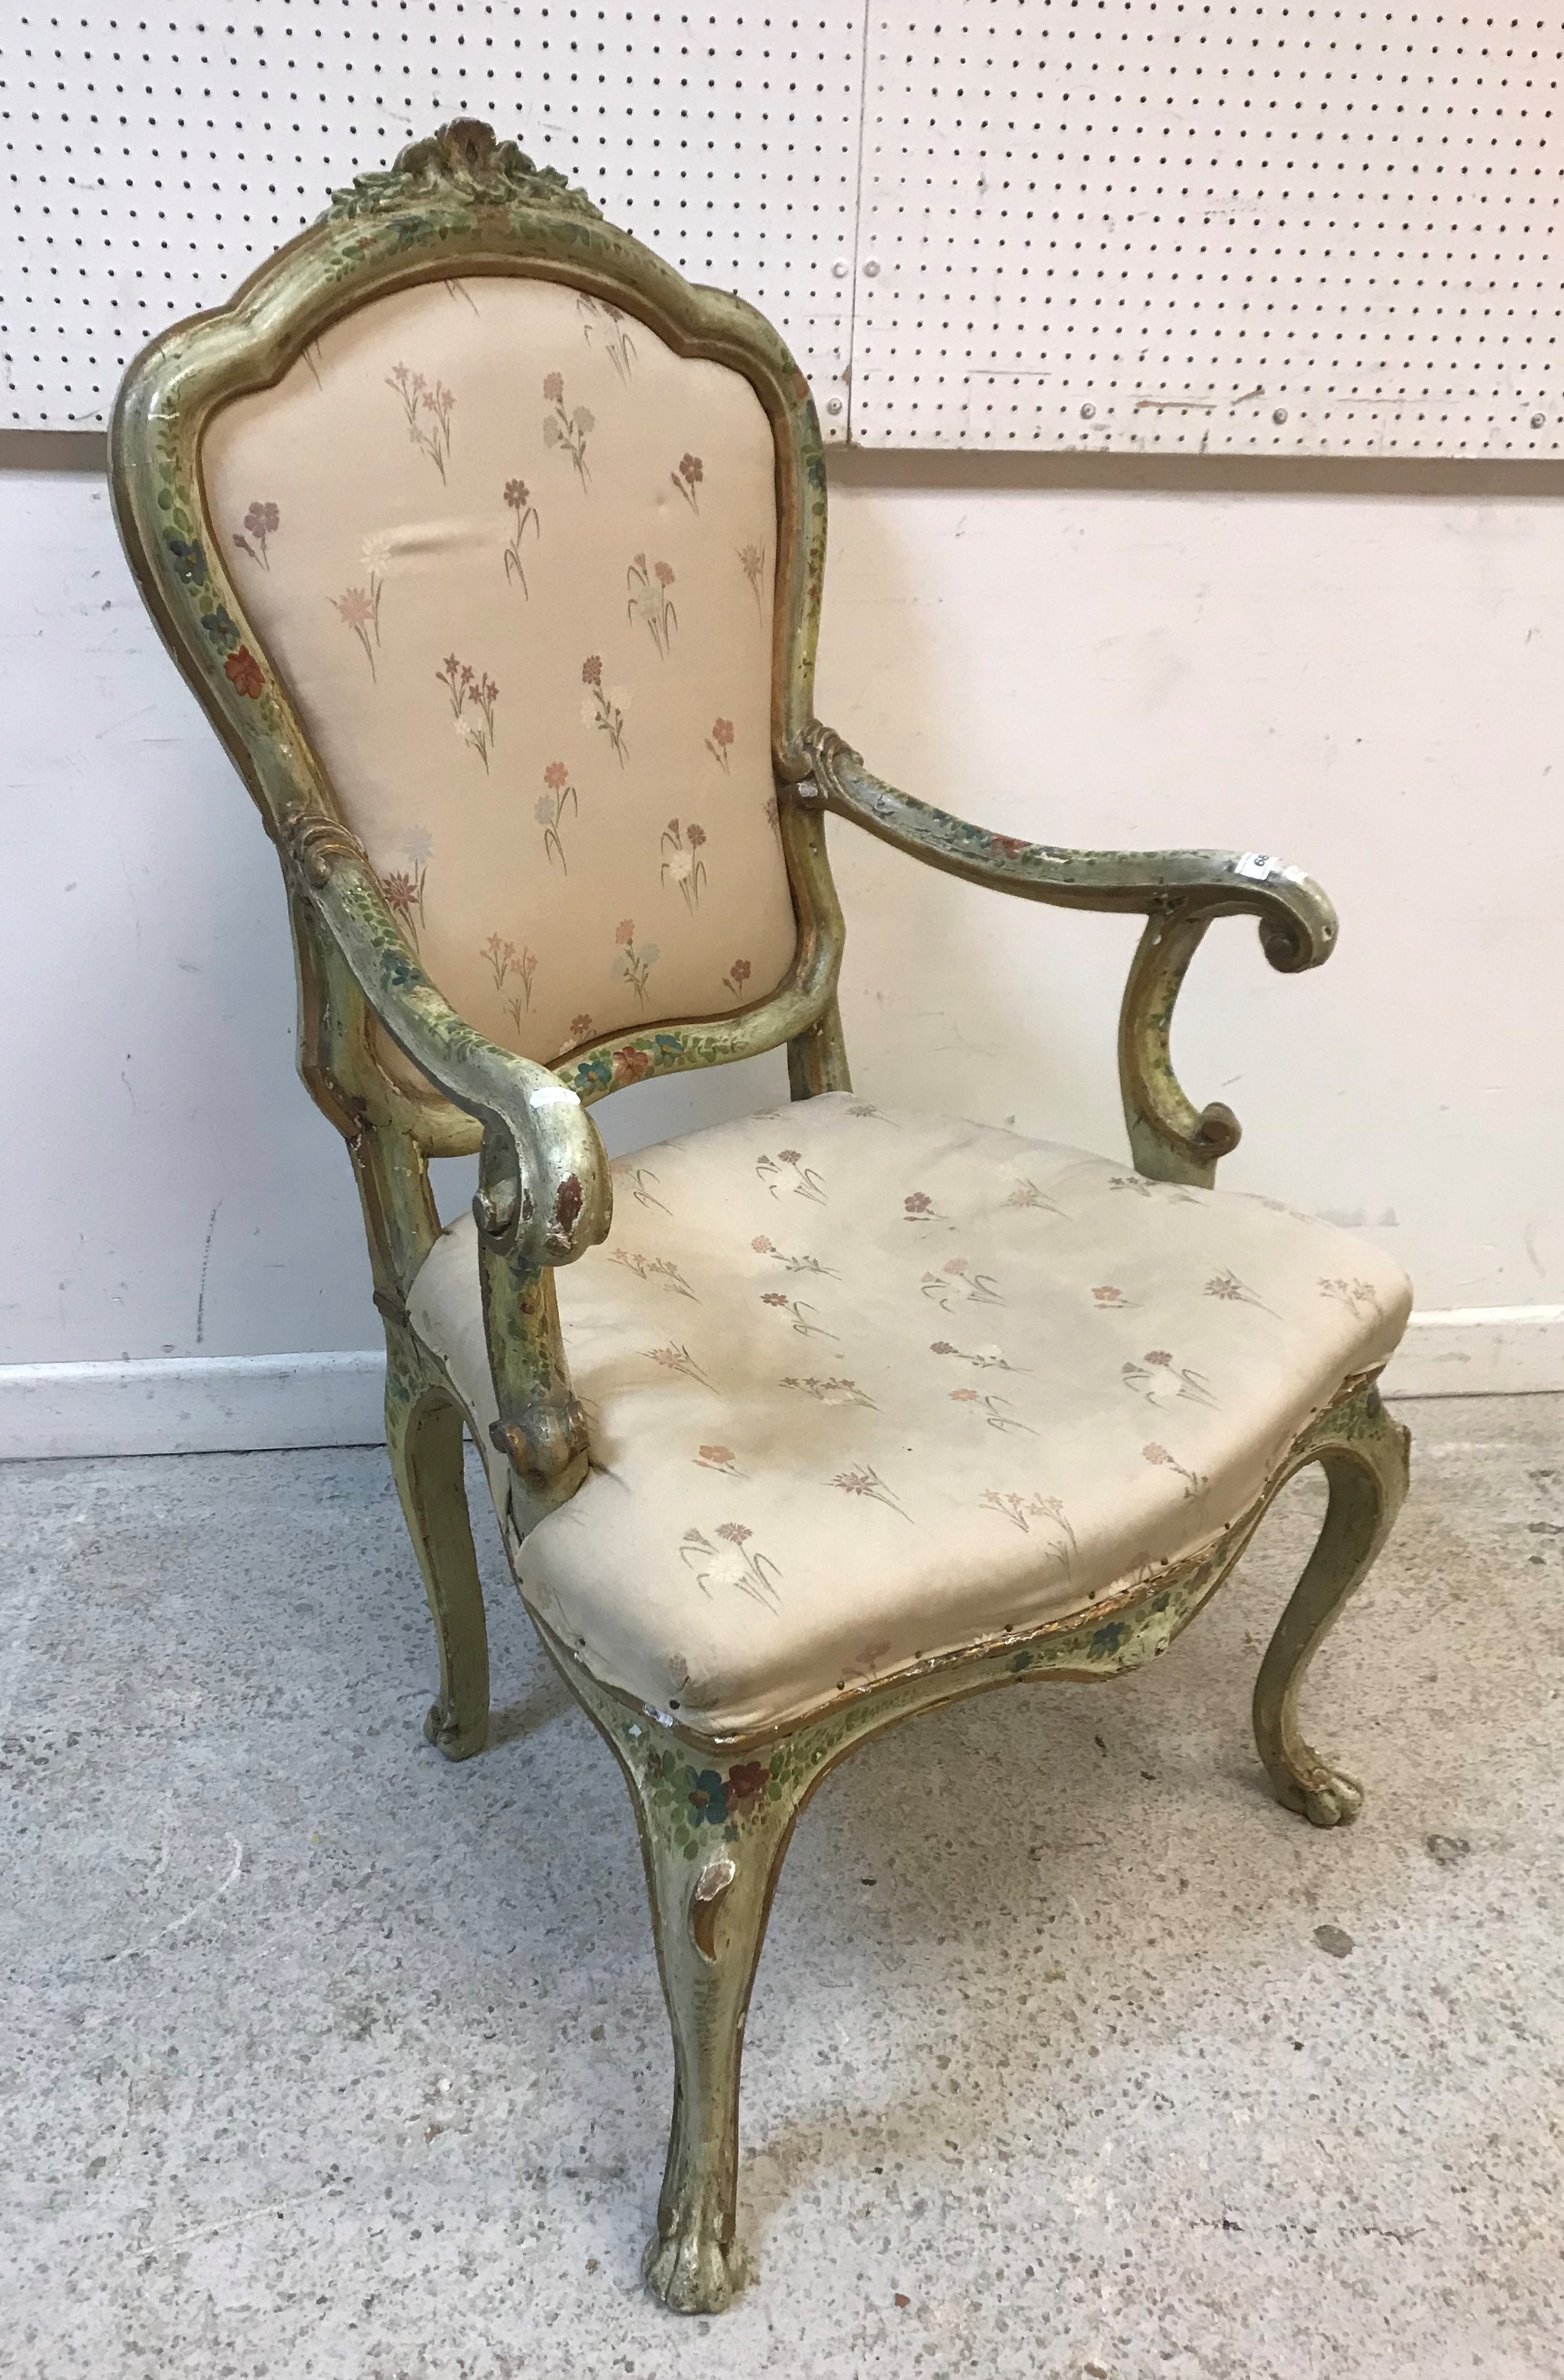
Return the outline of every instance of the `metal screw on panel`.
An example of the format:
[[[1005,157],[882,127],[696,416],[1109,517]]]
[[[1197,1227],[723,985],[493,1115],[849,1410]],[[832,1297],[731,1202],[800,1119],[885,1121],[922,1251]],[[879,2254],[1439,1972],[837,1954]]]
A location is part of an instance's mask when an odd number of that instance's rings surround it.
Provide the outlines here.
[[[880,268],[878,260],[870,259],[864,263],[863,270],[865,276],[868,278],[878,277]]]
[[[1081,419],[1089,420],[1095,418],[1097,408],[1094,404],[1086,403],[1080,407]]]
[[[1273,423],[1279,427],[1287,422],[1289,417],[1287,407],[1278,407],[1273,412],[1272,416]]]
[[[1534,430],[1540,430],[1546,426],[1546,417],[1539,412],[1531,417],[1530,427]]]
[[[846,277],[849,268],[847,261],[839,259],[833,262],[831,269],[832,276],[839,279]]]
[[[843,410],[843,401],[837,397],[830,397],[826,404],[826,413],[830,416],[839,416]]]

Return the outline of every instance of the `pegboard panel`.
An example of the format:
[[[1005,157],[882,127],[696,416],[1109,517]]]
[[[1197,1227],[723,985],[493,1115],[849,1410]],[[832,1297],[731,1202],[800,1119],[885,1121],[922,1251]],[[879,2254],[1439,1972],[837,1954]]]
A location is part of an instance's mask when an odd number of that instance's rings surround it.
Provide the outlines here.
[[[649,0],[598,6],[489,0],[166,0],[154,10],[130,0],[2,0],[0,96],[11,216],[0,303],[6,395],[0,417],[20,427],[100,425],[124,365],[146,339],[178,316],[218,302],[264,256],[323,209],[328,192],[455,115],[478,115],[583,186],[604,211],[696,280],[740,291],[778,323],[813,382],[827,436],[844,436],[865,0],[796,0],[787,8],[719,0],[687,10]]]
[[[1564,453],[1558,334],[1562,8],[1491,13],[1438,0],[1344,7],[1274,0],[870,0],[853,398],[853,437],[872,445],[1543,456]]]

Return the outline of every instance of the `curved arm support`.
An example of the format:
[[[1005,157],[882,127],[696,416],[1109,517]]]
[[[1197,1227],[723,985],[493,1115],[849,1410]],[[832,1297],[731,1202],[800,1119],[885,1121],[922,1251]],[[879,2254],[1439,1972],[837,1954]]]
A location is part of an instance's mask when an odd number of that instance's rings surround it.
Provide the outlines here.
[[[1205,850],[1120,853],[1074,850],[1033,843],[982,829],[890,786],[865,770],[860,756],[818,722],[806,738],[812,774],[800,790],[892,846],[974,883],[1057,906],[1145,914],[1148,921],[1131,968],[1121,1014],[1119,1043],[1121,1090],[1135,1165],[1147,1176],[1210,1187],[1217,1160],[1237,1145],[1241,1129],[1231,1110],[1218,1103],[1197,1111],[1178,1083],[1169,1052],[1172,1013],[1185,972],[1209,922],[1225,915],[1255,915],[1266,957],[1279,972],[1300,972],[1323,963],[1335,948],[1339,924],[1329,898],[1308,874],[1263,854]]]
[[[463,1019],[441,995],[404,941],[362,847],[347,829],[321,812],[294,811],[285,821],[284,856],[297,896],[308,904],[385,1031],[455,1105],[477,1118],[483,1129],[476,1201],[483,1307],[499,1415],[492,1436],[511,1460],[524,1490],[517,1525],[528,1526],[578,1487],[587,1466],[587,1425],[569,1386],[552,1273],[605,1237],[612,1217],[609,1163],[600,1135],[577,1096],[546,1068],[495,1046]]]

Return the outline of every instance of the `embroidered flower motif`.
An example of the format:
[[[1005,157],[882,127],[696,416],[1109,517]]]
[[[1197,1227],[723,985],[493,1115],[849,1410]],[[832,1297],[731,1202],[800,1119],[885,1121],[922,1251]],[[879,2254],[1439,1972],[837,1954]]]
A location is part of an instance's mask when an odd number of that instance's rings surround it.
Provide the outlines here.
[[[500,689],[488,675],[476,673],[471,666],[451,653],[433,675],[447,692],[459,742],[478,754],[488,774],[494,738],[494,711]]]
[[[693,821],[683,834],[678,819],[671,819],[660,841],[663,856],[660,876],[664,884],[675,884],[690,912],[698,909],[700,895],[707,882],[707,870],[699,854],[707,840],[704,829]]]
[[[791,1256],[781,1250],[765,1235],[758,1235],[750,1241],[754,1252],[770,1257],[791,1273],[808,1272],[819,1277],[840,1278],[831,1269],[824,1267],[813,1255]]]
[[[558,371],[546,374],[542,385],[543,397],[554,408],[542,421],[543,444],[550,449],[562,449],[568,454],[583,491],[589,485],[590,474],[586,458],[587,440],[596,427],[595,418],[586,407],[565,407],[564,376]]]
[[[701,1302],[676,1264],[668,1258],[653,1258],[640,1253],[621,1249],[610,1251],[610,1260],[631,1271],[643,1282],[658,1282],[673,1293],[697,1303]]]
[[[584,342],[590,347],[595,330],[602,336],[604,350],[622,383],[627,385],[632,376],[632,368],[637,352],[622,310],[581,292],[577,298],[577,312],[582,321]],[[550,392],[545,382],[545,395]]]
[[[544,793],[535,803],[535,819],[543,827],[545,855],[550,864],[557,857],[564,873],[568,871],[560,829],[566,806],[578,817],[578,800],[565,763],[556,760],[546,765],[543,771]]]
[[[786,1377],[780,1381],[782,1387],[801,1391],[825,1406],[855,1405],[877,1411],[875,1401],[851,1379],[844,1378],[824,1378]]]
[[[264,678],[259,663],[247,646],[242,645],[228,656],[224,664],[224,674],[241,697],[257,698],[264,689]]]
[[[667,591],[674,582],[674,572],[665,561],[658,561],[649,569],[645,552],[638,552],[626,571],[627,615],[632,624],[638,620],[647,627],[661,659],[668,659],[673,634],[678,625],[676,611]]]
[[[408,440],[430,456],[444,483],[451,445],[451,419],[455,401],[454,394],[437,380],[431,383],[399,362],[394,365],[385,382],[401,397]]]
[[[372,578],[369,589],[350,586],[340,598],[329,598],[342,621],[356,636],[368,662],[373,682],[378,679],[376,650],[380,642],[379,616],[380,603],[380,584]]]
[[[713,722],[709,736],[705,740],[706,747],[726,774],[730,774],[730,755],[735,733],[733,722],[720,716]]]
[[[617,955],[612,963],[612,972],[615,979],[629,982],[642,1009],[646,1004],[647,984],[650,970],[661,955],[657,945],[646,945],[637,953],[634,943],[634,920],[626,918],[621,921],[616,932]]]
[[[692,1379],[709,1390],[712,1384],[689,1352],[686,1346],[671,1342],[667,1346],[642,1351],[644,1357],[666,1370]]]
[[[948,1312],[952,1311],[957,1304],[1001,1304],[1005,1302],[993,1277],[974,1271],[968,1258],[958,1257],[947,1260],[940,1273],[925,1273],[921,1284],[922,1293]]]
[[[1143,1458],[1154,1466],[1170,1468],[1185,1482],[1184,1496],[1186,1500],[1199,1494],[1208,1484],[1204,1475],[1188,1470],[1159,1442],[1151,1442],[1142,1448]]]
[[[515,577],[525,597],[529,601],[529,591],[522,563],[521,547],[523,534],[529,522],[537,540],[540,536],[540,518],[527,484],[520,478],[513,478],[504,484],[503,502],[515,516],[515,525],[504,550],[503,563],[507,586]]]
[[[752,1531],[740,1523],[725,1523],[716,1528],[717,1546],[697,1529],[686,1530],[680,1547],[681,1557],[703,1593],[709,1597],[713,1587],[734,1587],[775,1612],[781,1606],[775,1590],[782,1574],[777,1563],[751,1549]],[[700,1780],[700,1789],[710,1795],[713,1783],[721,1793],[722,1782],[706,1771]],[[724,1794],[722,1818],[727,1817]]]
[[[244,516],[243,531],[233,531],[232,540],[234,546],[269,573],[268,538],[280,529],[280,512],[276,503],[257,501],[249,505]]]
[[[801,1153],[794,1149],[780,1150],[776,1160],[764,1153],[757,1160],[756,1175],[774,1198],[779,1196],[783,1166],[791,1168],[795,1177],[792,1184],[793,1194],[823,1206],[827,1201],[827,1195],[821,1178],[815,1170],[803,1164]]]
[[[1031,1180],[1021,1179],[1012,1186],[1005,1201],[1007,1207],[1014,1208],[1034,1208],[1062,1215],[1063,1211],[1055,1202],[1044,1196]]]
[[[904,1218],[910,1221],[919,1221],[927,1220],[942,1220],[938,1215],[932,1199],[927,1193],[915,1192],[905,1196],[903,1200]]]
[[[1027,1369],[1011,1365],[998,1345],[988,1345],[968,1354],[946,1340],[931,1342],[930,1352],[942,1356],[953,1357],[976,1368],[992,1368],[1019,1373]]]
[[[762,1293],[760,1302],[768,1306],[787,1312],[792,1319],[792,1327],[797,1335],[824,1337],[840,1342],[839,1335],[826,1328],[806,1318],[818,1311],[811,1305],[794,1301],[779,1292]]]
[[[734,1451],[728,1447],[713,1444],[701,1444],[694,1460],[698,1465],[735,1476],[739,1475]]]
[[[762,582],[765,568],[767,549],[765,541],[745,544],[737,550],[742,567],[754,597],[758,617],[763,618]]]
[[[980,1508],[997,1512],[1024,1534],[1030,1534],[1035,1522],[1049,1523],[1060,1550],[1064,1554],[1066,1575],[1076,1547],[1075,1536],[1060,1498],[1035,1494],[1027,1499],[1017,1493],[988,1488],[978,1500]]]
[[[698,514],[698,487],[704,477],[703,466],[700,458],[687,452],[682,457],[676,468],[670,475],[672,483],[692,510]]]
[[[896,1495],[868,1464],[834,1475],[830,1483],[848,1495],[879,1501],[906,1519],[911,1520]]]
[[[486,942],[480,946],[479,954],[490,964],[496,990],[501,990],[507,976],[515,963],[517,955],[514,942],[502,937],[496,932],[491,932]]]
[[[1094,1287],[1091,1292],[1095,1305],[1100,1309],[1116,1309],[1125,1307],[1132,1303],[1118,1287],[1110,1284]]]
[[[1380,1311],[1380,1299],[1375,1286],[1367,1281],[1321,1278],[1318,1283],[1319,1292],[1327,1298],[1343,1304],[1359,1321],[1378,1318]]]
[[[1009,1401],[1001,1397],[983,1394],[970,1388],[961,1388],[947,1393],[952,1401],[982,1407],[987,1425],[1000,1431],[1017,1430],[1033,1435],[1038,1434],[1032,1427],[1014,1417],[1009,1411]]]
[[[1275,1310],[1229,1269],[1223,1269],[1205,1284],[1205,1294],[1225,1302],[1249,1305],[1275,1317]]]
[[[1169,1403],[1178,1399],[1186,1399],[1217,1410],[1219,1402],[1204,1376],[1195,1370],[1177,1366],[1168,1350],[1148,1351],[1140,1365],[1129,1360],[1121,1366],[1121,1378],[1127,1388],[1156,1404]]]
[[[537,956],[524,944],[521,953],[513,960],[512,970],[519,979],[521,990],[505,997],[502,1003],[519,1035],[522,1016],[530,1010],[534,977],[539,964]]]
[[[622,768],[625,762],[627,749],[624,733],[626,712],[631,701],[627,688],[603,689],[601,656],[590,655],[582,665],[581,679],[588,691],[581,707],[584,722],[606,735]]]
[[[632,1195],[642,1207],[656,1208],[667,1215],[673,1211],[647,1186],[660,1179],[650,1169],[642,1167],[628,1174]]]
[[[734,999],[741,999],[752,971],[751,962],[746,958],[740,957],[734,961],[727,975],[722,978],[723,986]]]
[[[415,908],[421,914],[420,886],[411,874],[403,870],[395,870],[380,876],[379,880],[384,898],[397,918],[415,952],[418,948],[418,929],[414,917]]]

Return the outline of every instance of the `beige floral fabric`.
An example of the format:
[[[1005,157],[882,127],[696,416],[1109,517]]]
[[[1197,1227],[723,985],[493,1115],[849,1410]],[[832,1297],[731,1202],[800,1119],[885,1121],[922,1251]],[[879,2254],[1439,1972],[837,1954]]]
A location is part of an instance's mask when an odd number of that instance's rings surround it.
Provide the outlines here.
[[[330,328],[274,388],[231,403],[209,425],[201,457],[211,522],[250,619],[286,686],[412,943],[448,1000],[493,1040],[543,1061],[600,1034],[675,1017],[721,1014],[772,990],[792,962],[796,931],[777,828],[770,752],[771,614],[777,533],[772,432],[754,389],[728,368],[678,358],[641,322],[569,288],[525,278],[483,276],[428,284],[376,301]]]
[[[937,1115],[889,1111],[838,1093],[677,1139],[616,1162],[612,1238],[556,1277],[573,1381],[588,1412],[594,1470],[579,1492],[516,1547],[507,1516],[508,1471],[487,1437],[494,1415],[470,1219],[444,1233],[414,1284],[412,1319],[468,1406],[527,1598],[606,1682],[716,1733],[792,1720],[837,1692],[928,1656],[1043,1623],[1206,1544],[1248,1507],[1292,1439],[1349,1374],[1382,1364],[1405,1328],[1412,1293],[1400,1269],[1376,1249],[1269,1199],[1155,1184],[1101,1158]]]

